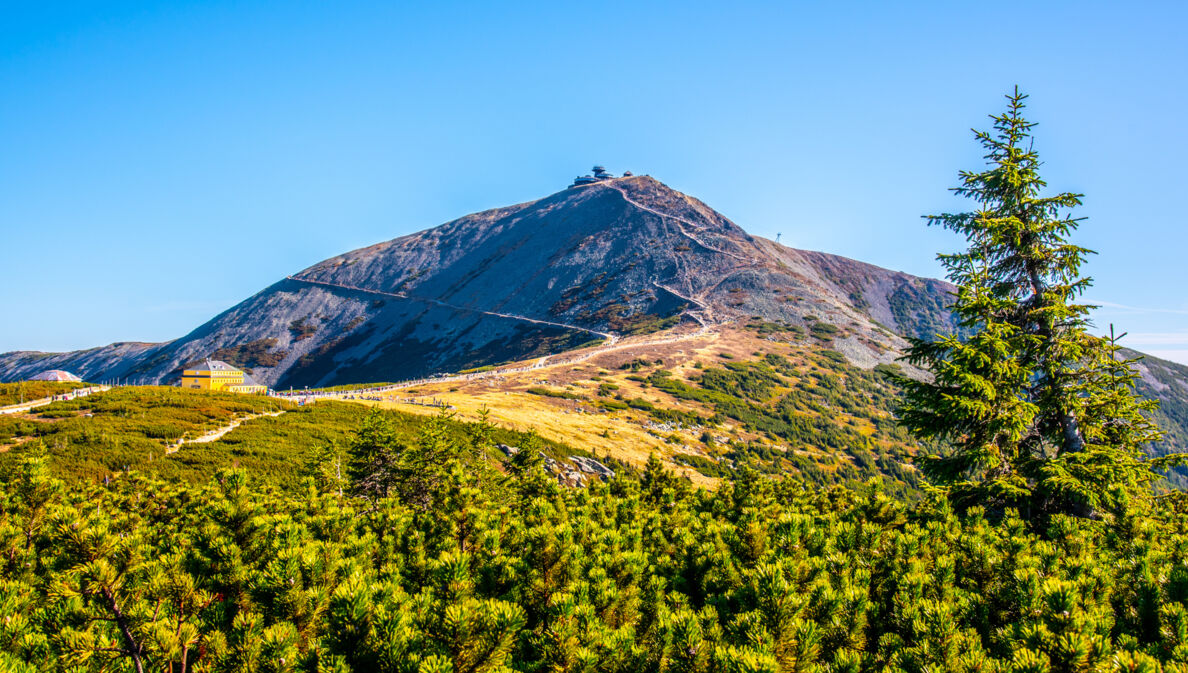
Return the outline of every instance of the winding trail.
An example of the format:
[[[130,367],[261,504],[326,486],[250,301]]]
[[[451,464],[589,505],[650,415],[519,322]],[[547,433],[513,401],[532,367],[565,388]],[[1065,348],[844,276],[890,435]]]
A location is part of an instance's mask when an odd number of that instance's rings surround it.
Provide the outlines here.
[[[685,313],[696,320],[702,326],[703,330],[707,329],[713,324],[712,311],[710,307],[700,299],[680,293],[670,287],[653,280],[652,283],[657,288],[664,290],[681,299],[698,306],[698,310],[694,311],[686,310]]]
[[[701,325],[697,332],[681,335],[673,335],[652,339],[622,343],[619,335],[574,325],[525,317],[518,315],[457,306],[439,300],[328,282],[288,276],[290,280],[315,285],[427,302],[453,309],[575,330],[597,335],[607,339],[606,343],[572,357],[559,359],[560,353],[545,355],[530,365],[479,372],[422,378],[397,383],[380,387],[331,392],[310,392],[272,393],[278,397],[311,400],[348,398],[355,396],[384,393],[427,384],[466,382],[510,375],[548,367],[575,364],[610,351],[676,342],[701,337],[711,330],[713,323],[710,317],[710,309],[703,301],[683,294],[654,281],[655,286],[698,306],[706,315],[701,315],[696,311],[685,311]]]
[[[702,226],[686,218],[661,211],[636,201],[620,186],[613,179],[593,184],[614,190],[629,204],[639,209],[675,223],[681,234],[704,249],[727,256],[742,262],[737,268],[756,266],[756,262],[744,256],[712,245],[690,232],[689,228],[702,231]],[[701,299],[678,291],[669,286],[653,280],[653,285],[698,306],[699,311],[686,311],[689,315],[699,322],[705,329],[714,323],[712,309]]]
[[[703,300],[686,294],[653,280],[654,286],[698,307],[684,312],[699,323],[700,328],[693,333],[622,343],[619,335],[570,324],[532,318],[520,315],[460,306],[436,299],[416,296],[401,292],[390,292],[293,276],[287,276],[289,280],[315,285],[430,303],[457,310],[585,332],[605,338],[607,342],[575,356],[562,358],[560,353],[545,355],[529,365],[464,374],[430,377],[401,382],[386,386],[334,392],[286,393],[273,393],[280,397],[305,399],[312,401],[320,399],[338,399],[382,393],[429,384],[464,382],[500,377],[555,366],[571,365],[611,351],[656,345],[699,338],[712,331],[715,324],[711,307]],[[701,226],[683,217],[660,211],[635,201],[620,187],[608,180],[594,184],[615,190],[628,203],[637,208],[675,223],[681,234],[702,248],[742,261],[747,267],[754,262],[741,255],[711,245],[689,231],[687,226],[699,231]]]
[[[637,208],[653,214],[665,219],[669,219],[677,223],[682,235],[696,243],[703,248],[743,261],[749,265],[752,261],[741,255],[711,245],[689,232],[686,226],[702,230],[701,226],[683,217],[657,210],[632,199],[622,188],[610,181],[603,181],[596,184],[612,189],[620,194],[624,200]]]
[[[109,386],[102,385],[76,389],[71,392],[29,401],[18,404],[0,407],[0,414],[4,414],[23,413],[39,407],[48,405],[56,401],[70,400],[80,397],[84,397],[94,393],[102,392],[110,389]]]
[[[572,365],[609,352],[684,341],[700,338],[712,332],[712,325],[691,314],[702,326],[695,332],[634,341],[603,344],[567,358],[561,358],[559,354],[550,354],[538,359],[530,365],[463,374],[416,379],[379,387],[330,392],[312,392],[272,393],[277,397],[313,401],[325,399],[329,400],[346,399],[384,393],[422,385],[466,382],[505,377],[509,375],[533,371],[548,367]]]
[[[229,424],[203,434],[197,437],[188,439],[183,437],[175,444],[166,447],[166,455],[171,454],[176,452],[185,444],[209,443],[217,440],[236,428],[244,422],[267,416],[275,417],[287,412],[284,410],[273,412],[265,412],[251,415],[240,418],[233,421]]]
[[[570,324],[526,317],[521,315],[504,313],[454,305],[437,299],[416,296],[403,293],[397,293],[309,279],[292,276],[286,276],[289,280],[322,286],[425,302],[456,310],[482,314],[491,316],[572,330],[585,332],[605,338],[612,344],[619,340],[618,335]]]

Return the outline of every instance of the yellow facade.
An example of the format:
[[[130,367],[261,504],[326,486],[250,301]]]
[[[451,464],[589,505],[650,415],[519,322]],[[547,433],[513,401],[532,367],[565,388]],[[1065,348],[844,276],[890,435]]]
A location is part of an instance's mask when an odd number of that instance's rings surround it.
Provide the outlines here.
[[[240,393],[262,393],[266,391],[266,387],[257,383],[240,370],[220,361],[208,361],[202,365],[193,369],[183,370],[180,387],[194,389],[217,390]]]
[[[229,372],[185,370],[182,377],[182,387],[196,389],[221,390],[233,384],[242,383],[242,372],[237,376]]]

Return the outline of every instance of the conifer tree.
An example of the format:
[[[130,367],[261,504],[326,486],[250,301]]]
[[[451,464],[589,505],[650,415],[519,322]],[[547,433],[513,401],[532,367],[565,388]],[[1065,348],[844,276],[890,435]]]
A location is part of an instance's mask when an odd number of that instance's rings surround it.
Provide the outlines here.
[[[303,475],[311,480],[315,488],[320,491],[336,493],[341,499],[347,482],[347,476],[345,472],[346,460],[344,453],[335,442],[328,442],[317,447],[306,461],[302,471]]]
[[[461,449],[450,425],[454,414],[443,409],[423,426],[416,444],[402,449],[398,455],[396,488],[401,500],[407,504],[423,511],[429,511],[441,500],[450,480],[451,473],[458,467],[459,453]]]
[[[945,450],[922,464],[927,476],[949,489],[950,496],[959,506],[1015,507],[1032,519],[1058,512],[1094,517],[1120,510],[1129,500],[1146,494],[1154,474],[1142,460],[1143,446],[1159,439],[1159,432],[1144,414],[1153,404],[1136,396],[1131,362],[1119,360],[1116,341],[1090,335],[1089,305],[1076,302],[1092,280],[1081,275],[1081,265],[1092,252],[1069,241],[1083,218],[1072,217],[1070,211],[1081,203],[1082,195],[1069,192],[1046,196],[1031,135],[1034,124],[1023,118],[1026,96],[1015,89],[1004,114],[993,116],[993,131],[975,131],[976,140],[986,149],[986,170],[962,172],[954,193],[974,200],[976,211],[926,216],[928,221],[964,235],[970,245],[966,251],[938,256],[958,288],[953,307],[954,319],[969,338],[952,333],[913,342],[904,359],[933,373],[929,381],[903,380],[907,391],[901,419],[918,437],[940,440]]]
[[[352,459],[348,471],[351,478],[355,494],[371,498],[386,497],[394,491],[398,482],[398,453],[400,448],[395,437],[391,421],[380,409],[376,408],[367,415],[355,435],[350,446]]]

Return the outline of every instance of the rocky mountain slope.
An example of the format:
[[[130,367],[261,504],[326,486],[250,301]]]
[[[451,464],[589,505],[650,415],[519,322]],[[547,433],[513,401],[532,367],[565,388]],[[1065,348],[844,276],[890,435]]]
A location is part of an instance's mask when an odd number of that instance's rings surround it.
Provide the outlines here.
[[[1140,377],[1137,383],[1137,391],[1144,396],[1159,401],[1160,407],[1153,415],[1153,419],[1164,433],[1163,441],[1154,447],[1152,453],[1158,455],[1176,452],[1188,451],[1188,366],[1145,355],[1131,350],[1123,350],[1123,355],[1128,358],[1143,358],[1135,365]],[[1173,468],[1168,477],[1171,483],[1182,489],[1188,489],[1188,466]]]
[[[334,257],[277,282],[176,341],[160,344],[116,344],[103,348],[60,354],[17,352],[0,355],[0,380],[16,380],[48,368],[68,369],[89,380],[120,378],[141,383],[171,383],[185,365],[211,356],[250,368],[259,381],[278,387],[396,380],[548,354],[597,340],[662,329],[683,321],[709,323],[755,316],[833,335],[834,348],[862,367],[892,360],[904,334],[922,335],[948,327],[947,285],[835,256],[792,249],[752,235],[709,207],[644,175],[569,188],[534,202],[476,213],[431,229]]]

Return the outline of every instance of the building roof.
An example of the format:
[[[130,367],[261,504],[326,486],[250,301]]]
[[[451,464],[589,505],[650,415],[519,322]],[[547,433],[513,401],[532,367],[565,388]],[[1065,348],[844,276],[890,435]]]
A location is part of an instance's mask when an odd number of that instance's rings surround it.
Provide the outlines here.
[[[30,378],[31,381],[45,381],[68,382],[82,382],[79,377],[67,371],[61,370],[46,370]]]
[[[254,386],[261,386],[264,384],[260,384],[249,375],[245,372],[243,376],[243,382],[235,385]]]
[[[184,368],[188,371],[226,371],[233,372],[240,371],[239,369],[219,360],[211,360],[207,359],[203,364],[198,366]]]

